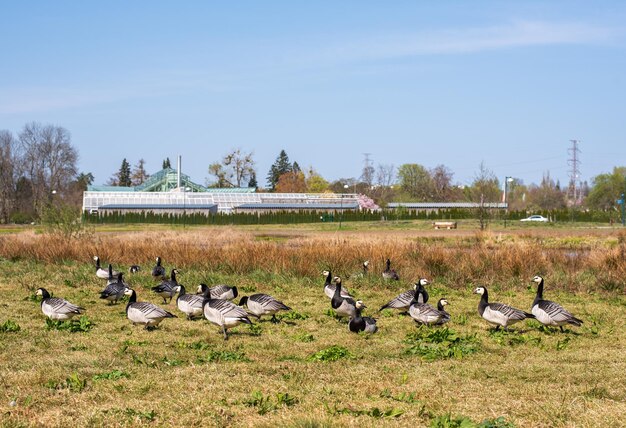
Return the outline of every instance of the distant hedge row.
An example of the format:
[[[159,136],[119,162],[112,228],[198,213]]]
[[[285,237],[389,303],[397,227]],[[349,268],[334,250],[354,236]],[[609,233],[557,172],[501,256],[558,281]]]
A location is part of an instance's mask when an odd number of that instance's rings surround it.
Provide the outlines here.
[[[100,214],[90,214],[86,211],[83,215],[84,221],[93,224],[124,223],[140,223],[206,225],[284,224],[303,223],[368,221],[391,220],[446,220],[473,219],[477,218],[477,211],[473,209],[456,209],[425,211],[402,209],[374,211],[367,210],[359,211],[336,211],[331,213],[311,211],[286,211],[262,213],[207,214],[199,213],[188,214],[168,213],[156,214],[152,212],[128,213],[113,212]],[[609,222],[612,217],[617,222],[621,221],[617,212],[566,210],[546,211],[512,211],[508,213],[508,220],[519,220],[533,214],[539,214],[559,222],[573,221],[588,222]],[[503,211],[492,210],[489,214],[492,220],[503,220],[505,215]]]

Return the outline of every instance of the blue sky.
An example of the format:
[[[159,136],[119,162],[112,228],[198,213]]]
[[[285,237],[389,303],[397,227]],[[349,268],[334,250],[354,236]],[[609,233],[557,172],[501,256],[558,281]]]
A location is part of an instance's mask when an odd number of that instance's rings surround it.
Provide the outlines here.
[[[80,170],[94,173],[97,183],[105,183],[126,157],[132,164],[144,157],[149,171],[157,171],[165,157],[183,156],[183,170],[203,184],[209,164],[234,147],[254,152],[261,184],[281,148],[302,166],[312,166],[328,179],[361,175],[364,153],[370,153],[375,164],[419,163],[431,168],[442,163],[454,171],[457,183],[470,183],[482,160],[498,177],[511,176],[538,183],[545,171],[567,183],[567,151],[570,139],[580,139],[583,180],[626,163],[626,24],[626,2],[535,2],[419,2],[411,1],[245,2],[101,2],[4,2],[0,7],[0,128],[17,133],[30,120],[67,127],[80,154]]]

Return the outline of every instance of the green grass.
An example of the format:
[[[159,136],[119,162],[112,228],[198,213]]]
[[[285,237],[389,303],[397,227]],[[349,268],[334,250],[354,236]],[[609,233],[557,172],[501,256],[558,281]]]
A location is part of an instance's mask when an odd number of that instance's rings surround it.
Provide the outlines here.
[[[173,304],[165,304],[148,290],[154,283],[147,269],[126,279],[138,292],[138,300],[154,302],[180,316],[165,320],[158,329],[148,332],[126,320],[124,303],[111,306],[97,298],[105,283],[95,278],[89,258],[86,262],[60,261],[55,264],[0,259],[0,291],[4,316],[0,326],[0,426],[304,426],[431,426],[440,427],[621,426],[626,417],[626,391],[623,384],[626,361],[621,357],[626,346],[626,300],[621,293],[592,288],[592,279],[579,295],[552,286],[545,296],[560,303],[586,322],[581,328],[568,328],[566,332],[544,328],[534,321],[516,324],[510,332],[495,332],[477,315],[478,296],[471,294],[474,283],[447,283],[435,276],[429,290],[433,303],[441,296],[449,298],[452,320],[444,327],[416,327],[411,319],[394,311],[374,312],[385,302],[410,286],[411,277],[396,283],[384,283],[376,278],[346,282],[346,286],[368,305],[365,315],[378,317],[379,332],[373,335],[349,333],[346,322],[326,315],[331,303],[322,293],[323,279],[255,271],[245,276],[205,268],[202,264],[185,267],[178,279],[189,288],[202,281],[244,285],[255,292],[272,294],[295,310],[278,315],[281,322],[255,321],[255,328],[242,325],[231,330],[229,341],[223,341],[221,330],[204,320],[186,321]],[[87,309],[84,316],[67,323],[51,323],[42,315],[39,301],[32,298],[35,289],[40,286]],[[490,298],[528,310],[534,296],[524,280],[493,284],[483,277],[475,281],[490,284]],[[150,265],[153,255],[136,255],[143,265]],[[521,272],[521,278],[531,277],[534,272]],[[297,258],[297,250],[282,242]]]

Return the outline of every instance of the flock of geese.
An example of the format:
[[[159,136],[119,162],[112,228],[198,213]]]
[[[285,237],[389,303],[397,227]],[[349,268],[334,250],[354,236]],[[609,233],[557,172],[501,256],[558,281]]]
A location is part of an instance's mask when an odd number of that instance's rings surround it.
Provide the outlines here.
[[[263,316],[272,316],[271,321],[278,322],[276,314],[281,311],[288,311],[292,309],[270,295],[260,293],[241,297],[238,305],[232,302],[239,294],[236,286],[220,284],[210,287],[203,283],[198,286],[195,294],[189,294],[184,286],[177,281],[178,269],[172,269],[168,279],[160,257],[157,258],[151,275],[162,282],[151,290],[162,298],[164,304],[169,304],[175,295],[177,308],[189,319],[203,317],[220,328],[223,334],[224,340],[228,339],[228,330],[242,323],[251,324],[250,316],[258,320]],[[490,303],[487,288],[479,285],[473,293],[481,295],[477,313],[497,330],[502,327],[508,330],[509,326],[531,317],[546,326],[563,328],[564,325],[580,326],[583,322],[557,303],[543,299],[544,278],[536,276],[531,280],[537,284],[537,292],[529,313],[502,303]],[[154,303],[137,301],[137,293],[123,279],[124,273],[113,271],[111,263],[104,270],[98,257],[94,256],[96,277],[107,280],[107,284],[100,294],[100,298],[109,301],[110,306],[125,296],[130,297],[126,306],[126,317],[135,325],[142,325],[149,330],[157,327],[164,319],[178,317]],[[425,287],[430,283],[427,279],[422,278],[409,290],[402,293],[384,305],[378,310],[394,309],[409,315],[416,323],[431,326],[442,325],[450,321],[450,314],[444,309],[448,302],[446,298],[440,298],[435,308],[428,303],[429,295]],[[324,270],[324,294],[330,299],[331,307],[338,317],[347,318],[349,331],[374,333],[378,330],[375,317],[362,316],[362,310],[368,307],[360,300],[356,300],[342,284],[342,279],[338,276],[333,277],[329,270]],[[49,319],[65,321],[83,313],[85,309],[59,297],[52,297],[46,289],[40,287],[35,294],[42,297],[41,310]],[[391,268],[391,262],[387,258],[386,267],[382,274],[383,280],[399,280],[399,274]],[[368,275],[369,265],[367,260],[362,266],[363,271],[356,275]],[[130,273],[140,272],[140,266],[134,265],[129,268]]]

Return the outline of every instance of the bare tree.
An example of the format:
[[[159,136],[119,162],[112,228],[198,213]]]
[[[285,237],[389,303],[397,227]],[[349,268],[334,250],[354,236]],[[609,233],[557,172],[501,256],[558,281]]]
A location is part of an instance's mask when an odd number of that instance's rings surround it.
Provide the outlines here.
[[[0,222],[6,223],[10,221],[10,217],[16,205],[16,187],[19,170],[19,166],[18,143],[11,132],[4,130],[0,130]]]
[[[396,174],[396,167],[392,164],[379,164],[376,173],[376,183],[374,195],[378,200],[379,204],[387,202],[387,199],[391,193],[391,185],[395,182]]]
[[[146,161],[144,159],[140,159],[133,169],[131,176],[131,182],[133,186],[137,186],[142,184],[151,176],[147,172],[145,168]]]
[[[223,157],[221,162],[214,162],[209,167],[209,174],[216,176],[218,187],[242,187],[243,183],[248,181],[254,172],[254,166],[253,153],[244,153],[240,148],[234,149]]]
[[[40,213],[45,205],[51,201],[53,189],[60,195],[63,194],[77,174],[77,166],[78,154],[76,150],[71,144],[71,137],[69,131],[61,127],[50,125],[43,126],[35,121],[24,126],[19,138],[24,156],[24,175],[30,182],[33,204],[36,212]]]
[[[433,188],[433,197],[435,201],[446,202],[450,200],[453,192],[452,179],[454,174],[450,169],[443,165],[439,165],[429,171],[432,178]]]
[[[494,173],[489,169],[488,169],[483,160],[479,166],[479,170],[476,174],[472,186],[472,199],[480,204],[477,213],[481,230],[485,229],[490,219],[491,211],[485,204],[487,202],[496,202],[499,200],[500,192],[498,181]]]

